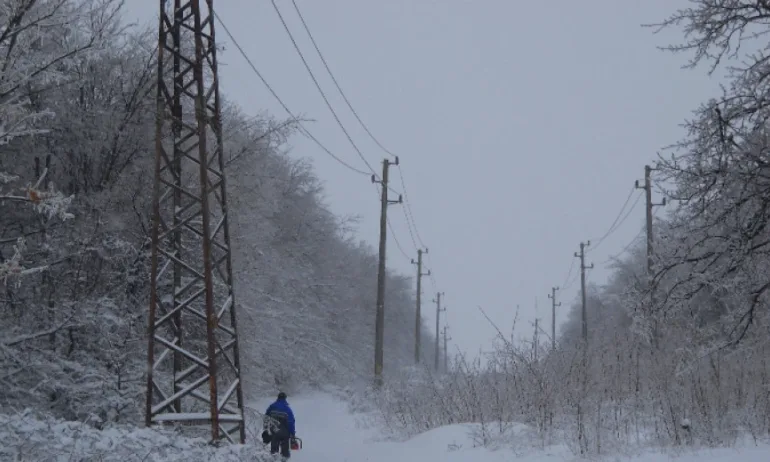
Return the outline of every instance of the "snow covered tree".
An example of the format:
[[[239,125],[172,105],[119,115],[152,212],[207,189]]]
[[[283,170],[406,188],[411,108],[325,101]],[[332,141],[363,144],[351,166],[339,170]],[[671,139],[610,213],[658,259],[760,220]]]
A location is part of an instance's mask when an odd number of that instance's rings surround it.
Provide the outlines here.
[[[19,175],[7,168],[7,153],[15,148],[14,141],[46,133],[55,112],[41,101],[40,94],[67,83],[69,70],[80,61],[94,58],[104,51],[108,39],[115,31],[114,17],[119,9],[119,1],[23,0],[3,0],[0,4],[0,147],[5,151],[0,159],[0,187],[13,186],[20,179]],[[72,199],[55,190],[47,168],[36,172],[36,178],[21,188],[0,193],[2,202],[27,202],[37,212],[49,219],[54,218],[67,219],[73,216],[66,210]],[[16,240],[12,257],[0,262],[0,278],[7,282],[8,276],[37,270],[23,268],[23,252],[25,241],[23,233]],[[13,241],[4,235],[1,242],[8,244]],[[31,167],[32,159],[27,156],[26,160]]]
[[[150,30],[123,25],[119,0],[0,0],[0,17],[8,26],[0,44],[4,66],[0,115],[8,135],[0,153],[0,171],[4,171],[0,209],[0,273],[5,281],[0,298],[0,370],[0,411],[28,406],[62,417],[100,425],[139,421],[145,383],[150,213],[155,134],[156,35]],[[349,377],[369,378],[372,359],[377,266],[375,252],[350,237],[355,220],[335,216],[324,202],[323,187],[309,160],[289,153],[288,142],[295,133],[297,120],[277,120],[266,114],[247,116],[232,99],[224,104],[223,123],[231,215],[236,300],[240,314],[241,352],[248,393],[255,396],[278,387],[349,383]],[[411,363],[414,310],[413,282],[393,273],[388,277],[387,364],[393,370]],[[422,337],[431,345],[431,334],[426,328]]]

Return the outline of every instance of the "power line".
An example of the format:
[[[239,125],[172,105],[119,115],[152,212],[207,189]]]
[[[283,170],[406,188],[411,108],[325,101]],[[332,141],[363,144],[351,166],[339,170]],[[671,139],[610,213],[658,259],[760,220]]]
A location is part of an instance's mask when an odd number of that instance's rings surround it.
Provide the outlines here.
[[[386,153],[394,157],[397,157],[379,141],[360,117],[342,88],[327,62],[306,21],[296,1],[297,0],[291,0],[297,14],[321,61],[338,91],[351,112],[370,138]],[[415,248],[426,247],[425,243],[421,237],[414,218],[408,198],[405,183],[401,169],[399,169],[399,174],[406,206],[404,211],[409,229],[411,235],[414,227],[414,233],[417,237],[416,241],[413,234],[411,237]],[[419,240],[420,246],[416,245]],[[274,7],[276,3],[273,1]]]
[[[563,288],[563,290],[567,290],[570,289],[577,280],[580,275],[580,272],[575,272],[574,276],[569,280]]]
[[[390,186],[388,186],[388,190],[391,192],[400,196],[402,195],[402,193],[396,190]]]
[[[430,254],[426,254],[427,256],[429,265],[431,270],[431,274],[429,275],[434,291],[438,291],[438,286],[434,277],[432,269],[433,267],[431,256]]]
[[[638,195],[636,200],[623,217],[623,214],[636,188],[632,188],[629,193],[624,203],[615,219],[609,228],[602,237],[598,239],[596,243],[591,250],[595,250],[601,243],[621,226],[635,208],[641,198],[641,194]],[[575,260],[573,259],[567,274],[561,287],[565,290],[569,289],[577,279],[578,272],[571,280],[570,277],[575,266]]]
[[[574,268],[575,264],[575,259],[572,259],[571,262],[567,275],[561,287],[566,290],[568,287],[568,282],[570,281],[570,277]]]
[[[293,118],[298,121],[298,119],[272,88],[249,58],[218,15],[214,13],[215,17],[222,26],[225,32],[244,58],[245,58],[252,69],[275,98],[283,107],[286,112]],[[314,137],[302,124],[298,122],[299,126],[305,131],[305,135],[317,143],[320,147],[341,164],[358,173],[368,176],[370,174],[357,169],[348,164],[336,156]],[[407,259],[409,258],[397,238],[394,230],[388,218],[388,225],[392,234],[394,241],[401,252]],[[391,187],[388,187],[389,190],[394,191]]]
[[[629,210],[620,219],[620,213],[611,227],[599,241],[600,243],[621,226],[628,218],[638,204],[643,194],[639,194]],[[573,260],[562,288],[565,290],[569,289],[576,281],[577,277],[580,273],[576,273],[574,277],[570,280],[570,276],[575,265],[575,260]],[[634,242],[638,238],[638,234],[621,252],[617,255],[624,253]],[[629,200],[633,194],[633,188],[632,193],[628,196],[624,205],[621,209],[621,215]],[[616,257],[612,257],[601,263],[603,264],[609,262]],[[594,251],[598,243],[596,246],[592,246]]]
[[[636,201],[632,204],[631,208],[626,212],[625,216],[621,219],[616,228],[616,229],[620,227],[626,220],[635,209],[637,204],[638,204],[643,194],[639,194],[637,197]]]
[[[371,174],[354,167],[337,156],[325,146],[300,122],[298,117],[294,114],[277,94],[270,84],[266,80],[253,63],[238,42],[231,33],[226,25],[221,19],[215,11],[213,14],[222,27],[225,32],[247,62],[251,68],[272,95],[289,115],[295,120],[300,128],[300,132],[314,142],[326,153],[339,163],[356,173],[368,176]]]
[[[354,167],[344,161],[334,154],[309,132],[283,101],[259,71],[240,45],[218,14],[214,13],[215,18],[219,21],[225,32],[247,62],[253,71],[283,108],[297,123],[302,133],[313,141],[324,151],[338,162],[354,172],[364,175],[369,176],[370,174]],[[357,147],[338,117],[309,67],[281,14],[274,2],[274,7],[301,58],[323,98],[338,123],[358,154],[377,178],[378,176]],[[388,217],[387,223],[396,246],[405,258],[409,259],[408,255],[404,250],[397,237],[393,227]],[[411,235],[414,219],[410,208],[407,217],[407,224]],[[381,145],[365,126],[365,128],[367,132],[384,151],[393,156],[393,154]],[[360,119],[347,98],[343,95],[343,97],[360,123],[365,125]],[[430,276],[432,284],[436,289],[437,285],[432,271]],[[399,169],[400,179],[406,195],[404,178]],[[418,241],[423,242],[415,225],[414,230],[417,235]],[[389,190],[398,194],[392,187],[388,186]],[[413,235],[412,240],[417,249],[416,242]],[[411,214],[411,224],[408,218]],[[338,90],[343,93],[339,85]],[[306,24],[301,16],[302,22]],[[315,41],[311,38],[316,46]]]
[[[323,90],[317,80],[305,58],[293,36],[289,28],[275,2],[275,0],[270,0],[276,12],[296,51],[300,57],[304,65],[315,85],[333,116],[354,149],[370,170],[375,177],[379,177],[376,172],[366,159],[363,154],[355,143],[333,108]]]
[[[573,271],[575,268],[576,260],[573,258],[572,260],[566,276],[565,275],[564,282],[559,287],[564,291],[569,290],[576,281],[581,272],[576,272],[572,277]]]
[[[394,157],[396,156],[385,148],[372,133],[364,122],[363,122],[345,94],[331,70],[311,32],[295,0],[291,0],[295,9],[315,49],[337,89],[343,98],[348,107],[361,125],[372,140],[385,152]],[[274,0],[273,3],[275,5]]]
[[[406,221],[409,234],[412,242],[415,249],[419,249],[420,247],[417,243],[415,239],[415,236],[412,230],[412,224],[410,221],[410,215],[407,211],[407,207],[403,207],[403,211]]]
[[[631,198],[636,189],[635,187],[630,190],[628,195],[623,205],[617,215],[615,219],[612,223],[609,228],[601,238],[595,240],[596,242],[594,249],[600,245],[612,232],[617,229],[616,226]]]
[[[643,194],[639,194],[636,199],[628,210],[623,216],[623,214],[636,188],[634,186],[630,191],[624,203],[615,219],[609,228],[602,237],[598,239],[595,245],[592,245],[591,251],[593,251],[600,245],[626,221],[638,204]],[[564,290],[568,289],[577,281],[577,276],[581,273],[576,273],[574,277],[570,280],[575,264],[575,260],[573,259],[564,282],[560,287]],[[633,242],[632,240],[620,253],[621,254],[627,250]],[[611,261],[613,257],[602,263],[603,264]],[[586,249],[586,254],[590,251]]]
[[[407,260],[411,260],[411,258],[405,251],[399,241],[397,237],[394,229],[392,225],[389,217],[386,217],[387,225],[390,231],[392,237],[397,247],[401,253]],[[381,185],[376,183],[376,188],[378,196],[381,194]],[[388,190],[392,190],[389,187]]]
[[[391,235],[397,247],[403,256],[408,260],[412,259],[411,258],[404,250],[396,236],[395,230],[393,228],[389,218],[387,218],[387,223],[389,228],[391,232]]]
[[[405,205],[404,209],[404,213],[407,214],[407,221],[411,220],[411,224],[410,226],[414,228],[414,232],[416,235],[421,247],[427,247],[421,237],[412,213],[411,206],[409,201],[404,178],[400,167],[399,169],[399,175],[402,186],[404,197]],[[415,247],[418,247],[416,243],[415,242]],[[411,233],[411,227],[410,230]]]
[[[617,259],[622,255],[629,250],[632,245],[636,243],[641,235],[645,233],[646,229],[642,228],[633,239],[624,246],[622,250],[613,255],[612,255],[602,262],[602,264],[607,264],[612,262]],[[653,216],[657,215],[658,209],[656,209],[653,214]]]
[[[643,227],[633,239],[629,242],[617,253],[607,258],[602,264],[607,264],[612,262],[629,250],[632,245],[636,243],[640,236],[646,231]]]

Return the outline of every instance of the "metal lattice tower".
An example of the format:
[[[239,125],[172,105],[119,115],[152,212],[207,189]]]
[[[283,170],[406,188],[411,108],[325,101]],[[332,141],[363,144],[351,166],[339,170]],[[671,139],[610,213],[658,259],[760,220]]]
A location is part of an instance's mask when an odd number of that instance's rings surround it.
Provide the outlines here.
[[[147,397],[145,422],[147,426],[159,423],[174,423],[188,425],[211,425],[211,442],[245,440],[245,432],[236,315],[234,299],[227,202],[222,147],[221,117],[214,29],[213,0],[160,0],[156,150],[153,210],[151,292],[150,298]]]

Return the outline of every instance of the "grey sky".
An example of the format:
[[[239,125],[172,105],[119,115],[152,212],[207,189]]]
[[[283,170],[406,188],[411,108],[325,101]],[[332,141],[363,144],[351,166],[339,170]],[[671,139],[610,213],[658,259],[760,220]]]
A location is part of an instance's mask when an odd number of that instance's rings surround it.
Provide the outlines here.
[[[388,149],[399,155],[416,224],[427,247],[439,290],[445,291],[451,335],[459,348],[472,353],[489,346],[495,332],[475,308],[480,304],[507,333],[517,304],[522,305],[518,335],[529,335],[537,296],[540,308],[537,315],[550,325],[547,294],[553,285],[562,285],[580,240],[600,238],[614,220],[631,187],[658,149],[681,138],[680,124],[697,105],[717,92],[717,80],[708,78],[704,70],[681,70],[687,56],[673,56],[655,48],[681,38],[671,30],[656,36],[639,24],[660,21],[686,2],[682,0],[517,1],[507,0],[326,0],[296,0],[327,61],[362,119]],[[293,111],[317,120],[308,129],[336,154],[360,169],[366,170],[324,104],[268,0],[218,0],[217,12],[264,76]],[[292,140],[294,154],[313,158],[319,175],[325,181],[330,207],[338,213],[362,215],[359,236],[376,247],[380,206],[370,179],[349,171],[299,135]],[[266,110],[279,117],[286,116],[220,29],[217,36],[226,49],[222,56],[222,91],[251,114]],[[379,171],[384,153],[367,137],[339,96],[310,43],[289,0],[277,2],[322,87],[369,162]],[[641,202],[628,220],[589,257],[598,267],[589,273],[589,281],[602,283],[608,272],[598,264],[622,249],[638,232],[645,216]],[[400,205],[388,210],[400,244],[412,258],[417,256]],[[411,275],[415,270],[389,235],[388,266]],[[156,2],[127,1],[131,14],[143,21],[155,20]],[[578,282],[562,292],[562,313],[578,293]],[[425,303],[427,325],[434,326],[432,304]],[[436,289],[426,280],[425,299],[430,302]],[[397,172],[392,171],[392,188],[402,190]]]

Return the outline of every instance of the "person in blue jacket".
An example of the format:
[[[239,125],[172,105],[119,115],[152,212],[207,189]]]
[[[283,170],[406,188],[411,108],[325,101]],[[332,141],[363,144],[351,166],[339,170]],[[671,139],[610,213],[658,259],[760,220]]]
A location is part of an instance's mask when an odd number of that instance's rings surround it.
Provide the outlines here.
[[[276,454],[280,451],[281,455],[287,460],[290,456],[290,440],[296,436],[295,419],[293,412],[287,401],[287,396],[285,392],[280,392],[276,401],[269,405],[265,413],[265,428],[270,435],[271,450],[271,454]]]

